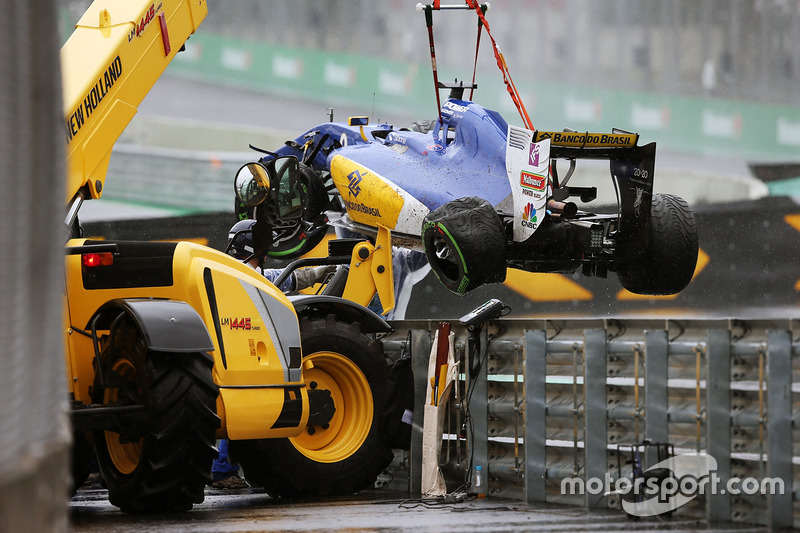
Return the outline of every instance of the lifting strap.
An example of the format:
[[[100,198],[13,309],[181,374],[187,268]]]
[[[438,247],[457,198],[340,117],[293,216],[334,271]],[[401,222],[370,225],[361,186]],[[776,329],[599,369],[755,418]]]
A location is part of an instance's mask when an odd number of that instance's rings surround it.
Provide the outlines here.
[[[469,100],[472,102],[475,85],[476,74],[479,51],[483,24],[480,18],[478,18],[478,22],[476,42],[476,47],[474,63],[473,68],[473,75],[470,90]],[[486,4],[481,5],[481,10],[485,15]]]
[[[435,90],[439,123],[443,123],[442,119],[438,77],[433,33],[433,21],[432,10],[440,8],[440,0],[434,0],[433,5],[424,5],[426,22],[428,32],[430,49],[432,66],[433,78]]]
[[[474,88],[482,27],[486,27],[486,32],[492,42],[494,54],[508,92],[518,111],[526,128],[534,130],[531,120],[512,79],[503,55],[497,43],[491,33],[489,25],[485,17],[486,4],[482,4],[477,0],[465,0],[467,8],[475,10],[478,17],[478,33],[476,41],[476,50],[472,84],[470,95],[471,101]],[[433,76],[437,105],[439,123],[442,124],[441,104],[439,92],[439,85],[433,33],[433,16],[432,11],[442,9],[441,0],[433,0],[432,4],[424,5],[418,4],[418,9],[424,9],[429,40]],[[457,8],[456,6],[443,6],[450,9]]]
[[[478,0],[465,0],[467,5],[476,11],[479,21],[486,27],[486,32],[492,43],[498,66],[503,74],[504,82],[511,97],[520,114],[526,129],[534,130],[533,126],[526,109],[513,82],[505,60],[501,51],[495,40],[491,34],[489,25],[485,18],[483,10]],[[429,25],[429,31],[432,39],[432,29]],[[437,100],[438,98],[438,90],[437,92]]]

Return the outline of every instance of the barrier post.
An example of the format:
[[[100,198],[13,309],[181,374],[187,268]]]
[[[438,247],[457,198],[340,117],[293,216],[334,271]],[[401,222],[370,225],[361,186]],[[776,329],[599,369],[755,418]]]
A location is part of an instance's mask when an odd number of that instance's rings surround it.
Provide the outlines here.
[[[590,329],[584,331],[584,414],[585,432],[584,436],[585,458],[585,480],[595,478],[604,480],[608,469],[607,436],[608,431],[607,414],[607,329]],[[603,493],[593,494],[586,490],[586,508],[591,509],[604,504],[606,499]]]
[[[767,476],[773,479],[782,479],[784,487],[783,493],[769,496],[769,525],[771,529],[791,528],[793,524],[792,505],[793,501],[792,426],[792,373],[791,332],[787,330],[773,330],[768,332],[767,375],[767,419],[768,451]]]
[[[525,472],[524,483],[525,499],[529,503],[546,501],[546,416],[547,412],[546,399],[546,332],[542,330],[525,330],[524,351],[525,422],[524,437]]]
[[[708,331],[706,403],[707,423],[707,453],[717,461],[717,474],[723,481],[731,478],[731,402],[730,398],[731,384],[731,367],[730,330],[714,329]],[[710,522],[726,522],[731,520],[731,502],[730,493],[720,491],[706,495],[707,509],[707,517]]]

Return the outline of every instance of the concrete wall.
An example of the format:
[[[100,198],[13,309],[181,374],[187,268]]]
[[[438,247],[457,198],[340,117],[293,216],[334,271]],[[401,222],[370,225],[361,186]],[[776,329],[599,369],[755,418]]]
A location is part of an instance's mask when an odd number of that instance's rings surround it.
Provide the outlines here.
[[[64,531],[68,530],[67,515],[70,432],[66,413],[68,408],[63,344],[63,218],[64,156],[55,1],[47,0],[4,2],[4,15],[0,20],[0,202],[0,335],[0,405],[0,532],[41,531]]]

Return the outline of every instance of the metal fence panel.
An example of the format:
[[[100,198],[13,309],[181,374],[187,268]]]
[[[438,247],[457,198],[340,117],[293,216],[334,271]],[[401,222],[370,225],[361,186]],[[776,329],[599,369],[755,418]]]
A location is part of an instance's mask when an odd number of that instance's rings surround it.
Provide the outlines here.
[[[794,407],[800,403],[799,369],[800,323],[792,320],[654,320],[632,319],[596,320],[567,319],[549,320],[503,319],[491,322],[481,333],[481,353],[485,353],[486,371],[472,384],[467,373],[461,374],[474,430],[470,438],[448,434],[444,448],[459,449],[443,467],[451,490],[462,484],[467,466],[480,463],[488,471],[490,494],[533,502],[565,503],[591,509],[606,507],[619,510],[625,494],[600,486],[600,479],[615,489],[620,478],[634,479],[664,457],[655,443],[673,446],[675,456],[704,453],[717,460],[707,479],[718,478],[718,484],[670,513],[680,519],[705,520],[711,524],[731,521],[789,528],[800,524],[800,513],[793,496],[798,480],[793,464],[800,461],[800,431],[795,430]],[[434,328],[433,322],[394,321],[395,332],[385,339],[390,357],[410,329],[417,386],[423,386]],[[457,323],[451,323],[457,344],[467,346],[469,333]],[[773,495],[768,490],[774,481],[784,489]],[[581,493],[565,490],[572,482],[583,488]],[[411,468],[421,459],[412,447]],[[450,407],[455,410],[467,408],[463,402]],[[737,492],[725,491],[730,480]]]

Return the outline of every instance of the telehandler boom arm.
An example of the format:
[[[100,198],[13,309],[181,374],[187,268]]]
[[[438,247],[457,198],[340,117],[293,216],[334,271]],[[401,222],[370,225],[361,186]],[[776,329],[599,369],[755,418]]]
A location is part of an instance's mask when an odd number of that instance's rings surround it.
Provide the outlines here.
[[[101,197],[113,145],[136,113],[139,105],[170,62],[207,15],[208,10],[206,0],[95,0],[76,25],[76,29],[61,49],[64,116],[67,147],[67,178],[66,199],[67,205],[78,196],[81,200]]]

